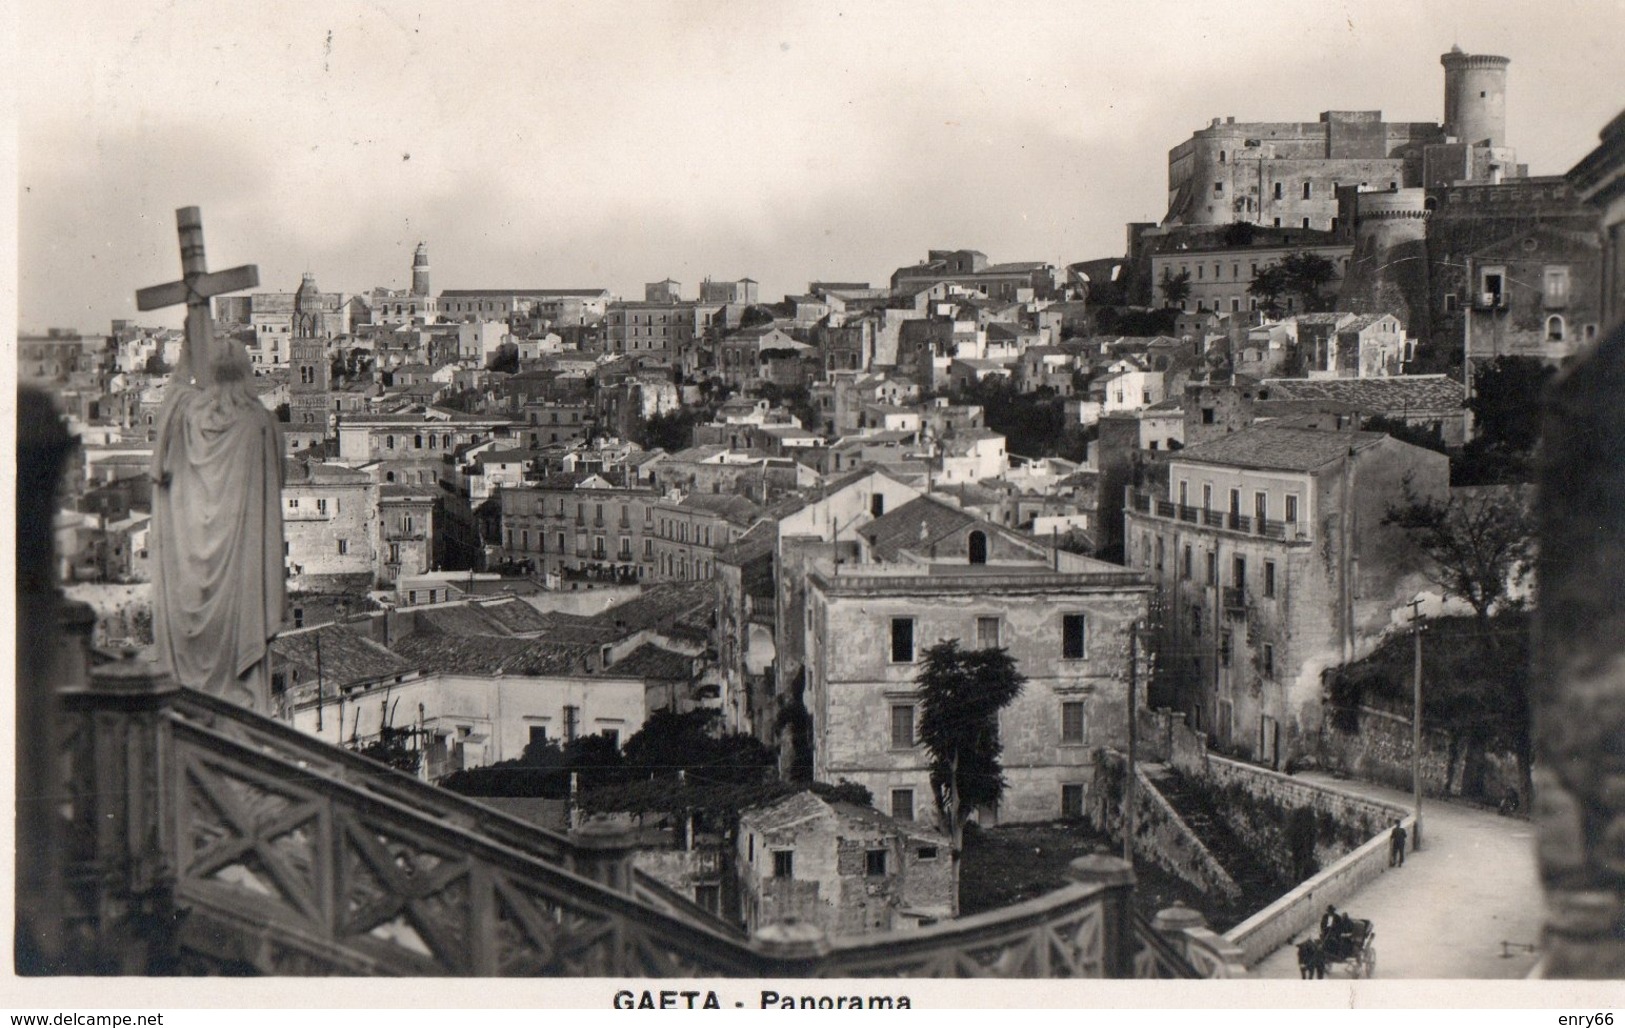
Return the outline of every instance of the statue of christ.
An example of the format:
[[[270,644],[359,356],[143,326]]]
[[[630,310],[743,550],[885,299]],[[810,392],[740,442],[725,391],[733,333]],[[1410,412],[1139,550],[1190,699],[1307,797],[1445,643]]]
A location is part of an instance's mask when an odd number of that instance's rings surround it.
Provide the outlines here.
[[[158,657],[180,684],[226,698],[263,713],[271,713],[268,647],[282,621],[285,593],[284,548],[281,511],[282,439],[274,415],[260,403],[253,388],[253,369],[245,349],[236,341],[216,338],[208,301],[212,295],[257,285],[257,270],[250,266],[212,274],[205,272],[200,218],[195,207],[178,211],[184,274],[182,281],[138,292],[138,307],[143,310],[184,301],[188,307],[182,355],[164,391],[153,457],[153,507],[154,627]]]

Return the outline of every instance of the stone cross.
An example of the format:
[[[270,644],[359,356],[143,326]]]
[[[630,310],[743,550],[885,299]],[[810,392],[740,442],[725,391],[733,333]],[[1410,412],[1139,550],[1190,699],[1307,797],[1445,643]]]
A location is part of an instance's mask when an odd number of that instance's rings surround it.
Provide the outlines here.
[[[257,265],[246,265],[219,272],[207,272],[200,210],[197,206],[177,209],[176,218],[180,245],[183,275],[181,280],[138,290],[136,296],[137,309],[143,311],[185,303],[187,307],[186,336],[194,371],[203,371],[210,366],[209,358],[213,343],[212,319],[209,301],[213,296],[255,287],[259,282]]]

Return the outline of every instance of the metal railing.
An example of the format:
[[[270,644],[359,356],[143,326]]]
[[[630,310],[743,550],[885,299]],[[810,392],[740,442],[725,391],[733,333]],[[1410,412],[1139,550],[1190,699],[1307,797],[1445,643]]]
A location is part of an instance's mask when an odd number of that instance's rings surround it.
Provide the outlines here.
[[[1159,498],[1138,490],[1131,490],[1128,497],[1128,508],[1139,513],[1166,520],[1175,520],[1188,524],[1281,540],[1300,541],[1309,539],[1307,530],[1301,521],[1281,521],[1233,512],[1203,508]]]

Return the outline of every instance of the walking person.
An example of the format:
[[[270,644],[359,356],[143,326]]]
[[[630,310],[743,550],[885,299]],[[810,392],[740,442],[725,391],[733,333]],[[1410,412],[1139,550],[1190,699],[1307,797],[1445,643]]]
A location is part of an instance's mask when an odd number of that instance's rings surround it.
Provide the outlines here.
[[[1390,846],[1389,867],[1403,866],[1405,855],[1405,850],[1408,835],[1401,821],[1396,821],[1395,825],[1390,834]]]

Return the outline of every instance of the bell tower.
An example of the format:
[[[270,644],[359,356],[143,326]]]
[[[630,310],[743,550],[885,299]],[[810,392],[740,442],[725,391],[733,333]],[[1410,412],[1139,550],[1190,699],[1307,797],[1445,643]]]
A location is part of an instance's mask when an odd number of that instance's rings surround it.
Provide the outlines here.
[[[290,436],[297,434],[298,439],[323,438],[327,435],[330,385],[330,368],[327,347],[329,333],[326,313],[321,308],[322,300],[312,274],[306,273],[295,296],[289,354],[290,380],[289,386]]]

